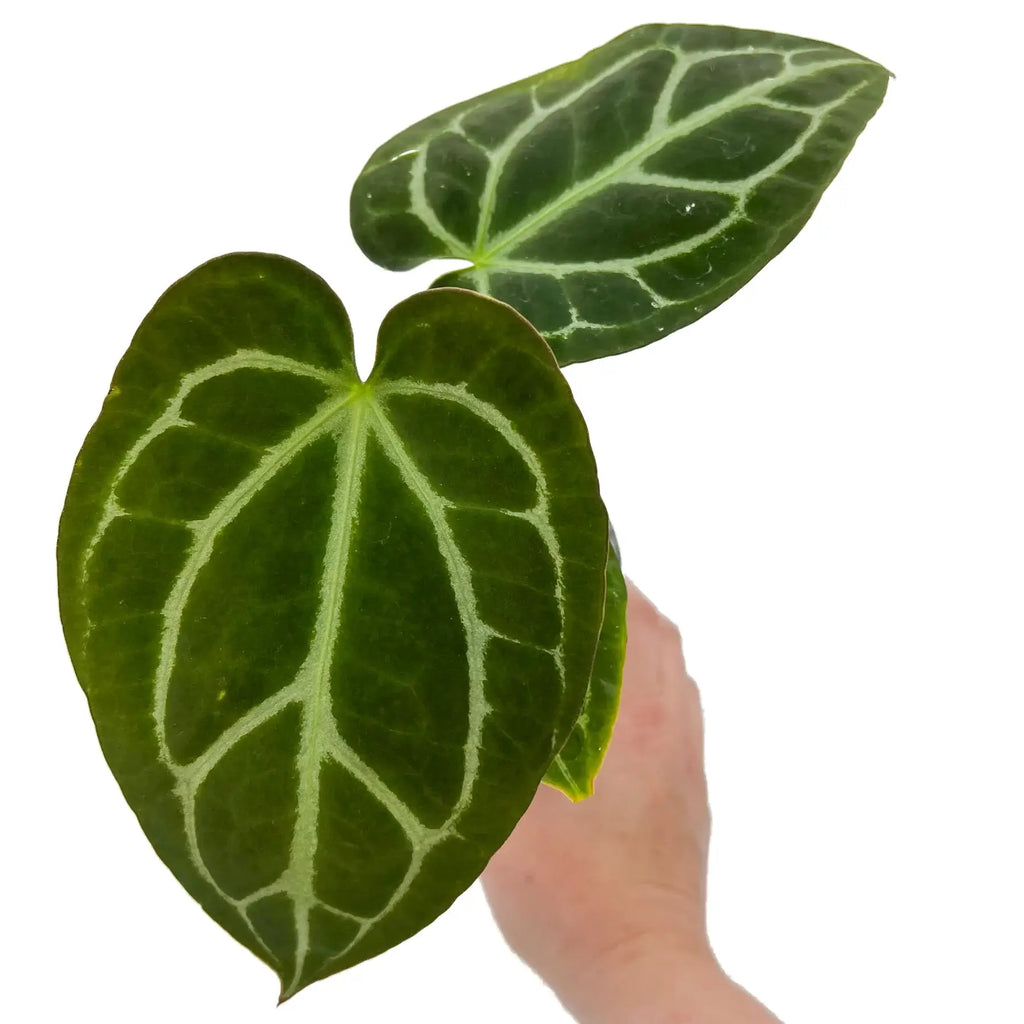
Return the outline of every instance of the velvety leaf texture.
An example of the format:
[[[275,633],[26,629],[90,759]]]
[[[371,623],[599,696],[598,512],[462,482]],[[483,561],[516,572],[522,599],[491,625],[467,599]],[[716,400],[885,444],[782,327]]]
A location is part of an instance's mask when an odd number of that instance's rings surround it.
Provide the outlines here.
[[[355,239],[370,258],[389,269],[406,269],[432,258],[458,258],[472,265],[442,277],[436,284],[470,288],[514,305],[543,333],[562,365],[641,347],[700,318],[739,289],[798,233],[884,97],[890,75],[883,67],[845,49],[793,36],[712,26],[648,25],[631,30],[581,59],[451,107],[403,131],[374,153],[355,184],[350,202]]]
[[[608,530],[585,426],[544,340],[513,309],[468,291],[443,289],[415,295],[391,311],[381,328],[376,366],[365,383],[356,376],[348,318],[336,296],[312,272],[282,257],[238,253],[205,264],[168,289],[144,321],[114,376],[109,395],[76,463],[61,523],[58,554],[62,618],[70,651],[110,767],[158,854],[213,918],[278,972],[284,996],[400,942],[436,917],[471,883],[520,817],[581,712],[603,615]]]

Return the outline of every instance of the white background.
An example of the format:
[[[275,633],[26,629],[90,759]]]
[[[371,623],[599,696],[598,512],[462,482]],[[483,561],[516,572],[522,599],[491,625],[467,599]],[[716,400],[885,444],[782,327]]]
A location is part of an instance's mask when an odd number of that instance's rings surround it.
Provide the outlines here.
[[[1019,30],[1016,7],[982,1],[956,8],[887,2],[491,3],[131,2],[13,4],[0,25],[2,340],[5,545],[0,727],[3,797],[3,1016],[11,1021],[204,1022],[566,1022],[554,996],[505,950],[477,889],[405,946],[311,989],[277,1011],[275,977],[209,921],[153,855],[106,769],[59,635],[51,549],[71,463],[134,328],[166,285],[212,255],[246,249],[284,252],[326,276],[351,310],[362,367],[370,366],[376,325],[390,305],[432,280],[437,267],[393,275],[363,259],[347,230],[348,191],[366,157],[397,130],[444,105],[577,56],[637,23],[662,20],[737,24],[824,38],[867,54],[898,73],[885,104],[802,235],[745,290],[698,324],[650,348],[569,371],[591,433],[629,574],[682,626],[689,663],[704,693],[714,814],[711,932],[722,963],[790,1023],[1023,1021],[1022,766],[1022,389]]]

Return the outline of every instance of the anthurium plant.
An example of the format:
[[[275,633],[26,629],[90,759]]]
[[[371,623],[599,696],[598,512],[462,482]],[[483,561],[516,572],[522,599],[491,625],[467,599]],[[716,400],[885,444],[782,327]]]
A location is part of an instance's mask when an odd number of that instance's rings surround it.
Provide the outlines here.
[[[455,105],[402,131],[370,157],[351,194],[354,238],[372,261],[398,271],[438,257],[465,263],[392,309],[380,327],[376,364],[365,381],[356,373],[350,324],[340,300],[315,273],[282,256],[239,252],[197,267],[161,295],[132,340],[75,465],[59,529],[59,604],[68,645],[108,763],[155,850],[208,914],[280,975],[283,996],[392,947],[430,922],[473,882],[545,782],[576,800],[589,796],[614,724],[625,646],[625,589],[584,421],[559,367],[645,346],[698,319],[735,292],[795,237],[885,95],[889,72],[847,49],[790,36],[709,26],[651,25],[634,29],[578,60]]]

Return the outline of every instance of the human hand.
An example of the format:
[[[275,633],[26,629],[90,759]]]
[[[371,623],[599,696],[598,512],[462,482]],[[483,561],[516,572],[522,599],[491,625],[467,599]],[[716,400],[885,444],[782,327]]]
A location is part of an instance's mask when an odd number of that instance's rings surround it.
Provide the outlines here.
[[[703,761],[703,724],[698,691],[685,669],[678,629],[630,584],[627,613],[628,639],[620,710],[610,746],[592,797],[575,805],[555,790],[542,785],[529,810],[483,874],[484,890],[507,942],[554,990],[566,1007],[584,1024],[764,1024],[778,1020],[724,975],[713,955],[706,933],[706,881],[710,821]]]

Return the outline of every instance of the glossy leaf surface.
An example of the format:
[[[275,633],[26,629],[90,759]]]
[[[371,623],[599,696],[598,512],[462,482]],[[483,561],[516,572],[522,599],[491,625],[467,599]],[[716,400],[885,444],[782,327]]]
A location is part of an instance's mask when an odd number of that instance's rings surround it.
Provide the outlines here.
[[[371,259],[390,269],[406,269],[432,258],[459,258],[473,265],[442,277],[437,283],[472,288],[517,307],[545,336],[562,365],[638,348],[696,320],[737,291],[797,234],[885,95],[889,72],[857,54],[831,45],[787,35],[709,26],[649,25],[631,30],[581,59],[449,108],[403,131],[373,154],[357,181],[350,200],[355,239]]]
[[[212,917],[280,974],[284,998],[313,981],[381,952],[430,922],[471,883],[519,818],[580,713],[602,618],[608,530],[585,426],[547,346],[528,323],[508,307],[464,290],[439,290],[416,295],[392,310],[381,327],[376,366],[366,383],[356,377],[348,319],[337,297],[312,272],[282,257],[238,253],[211,261],[169,288],[143,322],[115,375],[109,395],[76,463],[62,519],[58,552],[62,617],[72,658],[89,703],[106,758],[156,851]]]
[[[591,796],[594,791],[594,782],[599,772],[611,738],[619,704],[627,637],[626,621],[627,593],[619,556],[613,540],[607,563],[605,610],[593,669],[583,709],[567,740],[545,775],[545,783],[562,791],[575,802]]]

